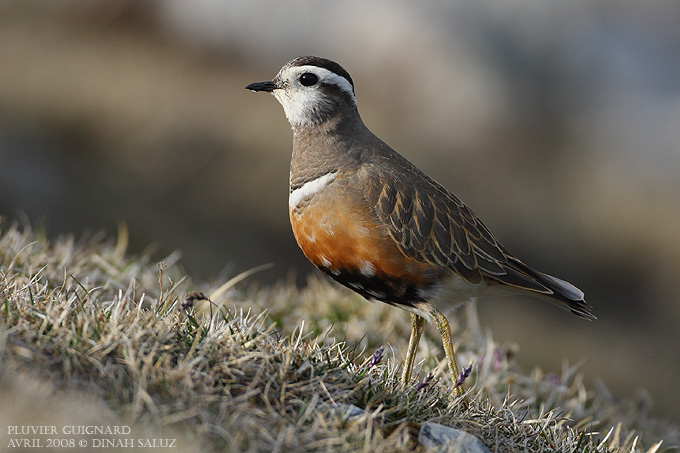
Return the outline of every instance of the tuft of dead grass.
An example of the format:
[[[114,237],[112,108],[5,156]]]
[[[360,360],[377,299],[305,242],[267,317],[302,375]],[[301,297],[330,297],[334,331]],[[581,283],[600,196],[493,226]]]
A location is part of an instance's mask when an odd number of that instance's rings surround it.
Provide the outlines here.
[[[324,279],[312,278],[304,290],[285,282],[268,288],[234,286],[243,276],[224,282],[194,282],[181,271],[177,253],[154,265],[147,257],[132,257],[125,253],[127,237],[123,228],[115,244],[100,236],[77,241],[67,237],[50,242],[41,231],[0,223],[0,394],[13,404],[0,406],[0,418],[6,425],[129,424],[137,438],[174,438],[183,451],[408,451],[424,449],[417,442],[420,424],[430,421],[462,429],[479,437],[492,451],[660,451],[680,442],[677,427],[649,418],[644,398],[618,399],[602,385],[587,389],[577,367],[565,364],[561,373],[523,372],[512,362],[512,348],[503,348],[478,326],[473,306],[455,319],[460,362],[473,364],[473,373],[466,383],[469,405],[449,398],[450,386],[438,341],[432,338],[421,343],[421,369],[434,372],[404,391],[399,390],[398,371],[410,328],[408,316],[390,307],[369,303]],[[365,410],[358,417],[347,417],[344,412],[349,403]],[[374,351],[387,342],[391,347],[382,359]],[[7,445],[10,436],[5,428],[0,435],[0,445]]]

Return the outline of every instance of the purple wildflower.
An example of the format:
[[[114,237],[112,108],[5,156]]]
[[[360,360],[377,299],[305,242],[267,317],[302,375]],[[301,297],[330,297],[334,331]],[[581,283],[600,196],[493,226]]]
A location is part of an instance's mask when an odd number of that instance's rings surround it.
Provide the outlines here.
[[[461,371],[456,382],[453,387],[453,389],[460,387],[469,376],[471,373],[472,369],[472,365],[470,364]]]
[[[496,346],[493,351],[494,367],[495,371],[499,371],[502,367],[503,359],[503,353],[500,347]]]
[[[551,372],[547,374],[546,379],[551,385],[556,386],[560,385],[560,377],[556,374]]]
[[[380,347],[379,349],[374,352],[368,364],[369,369],[379,364],[382,360],[384,351],[384,347]]]
[[[428,374],[425,379],[421,382],[417,383],[415,387],[415,391],[418,392],[429,385],[429,383],[433,377],[432,374]]]

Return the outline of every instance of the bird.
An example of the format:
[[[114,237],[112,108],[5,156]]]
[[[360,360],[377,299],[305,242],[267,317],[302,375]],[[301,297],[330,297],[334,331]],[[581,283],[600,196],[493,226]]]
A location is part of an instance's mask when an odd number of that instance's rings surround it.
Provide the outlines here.
[[[371,132],[359,114],[353,81],[349,73],[336,61],[314,56],[301,56],[288,61],[272,80],[248,84],[245,88],[254,92],[272,93],[282,106],[293,131],[293,143],[289,181],[289,216],[295,240],[309,261],[331,278],[369,300],[381,301],[411,312],[411,332],[401,378],[401,389],[406,388],[410,382],[417,349],[427,320],[439,331],[453,383],[459,374],[447,315],[461,305],[478,297],[524,294],[554,303],[582,318],[592,321],[595,317],[581,290],[564,280],[538,271],[525,264],[506,249],[466,204]],[[454,396],[464,395],[463,386],[454,386]]]

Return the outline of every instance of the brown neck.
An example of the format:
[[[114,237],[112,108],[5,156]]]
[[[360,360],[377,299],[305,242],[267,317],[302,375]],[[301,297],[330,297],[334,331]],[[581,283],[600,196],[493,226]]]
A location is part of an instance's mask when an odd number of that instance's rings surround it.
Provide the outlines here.
[[[293,149],[290,172],[290,191],[309,181],[313,180],[325,174],[336,171],[345,171],[357,166],[360,161],[361,150],[366,147],[360,144],[368,136],[372,136],[371,132],[366,128],[358,114],[344,117],[337,116],[317,125],[310,127],[294,127]]]

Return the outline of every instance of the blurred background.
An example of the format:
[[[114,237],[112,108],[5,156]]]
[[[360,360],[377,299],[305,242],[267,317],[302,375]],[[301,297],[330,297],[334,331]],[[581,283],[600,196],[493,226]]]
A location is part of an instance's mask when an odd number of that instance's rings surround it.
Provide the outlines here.
[[[281,108],[273,97],[244,90],[246,83],[270,79],[287,60],[307,53],[337,60],[353,75],[361,114],[370,129],[468,203],[511,251],[534,267],[569,280],[584,290],[599,319],[592,324],[530,299],[483,300],[479,305],[481,321],[498,341],[518,344],[521,365],[559,371],[563,359],[582,364],[589,378],[600,377],[615,392],[630,397],[646,387],[653,414],[679,421],[680,311],[680,3],[673,1],[508,2],[500,0],[419,3],[403,1],[358,1],[100,0],[30,1],[4,0],[0,2],[0,216],[45,224],[50,235],[106,231],[114,236],[119,220],[128,224],[134,254],[153,244],[157,259],[178,248],[184,254],[181,263],[192,278],[207,280],[272,261],[275,266],[250,278],[266,285],[289,277],[302,285],[311,268],[295,244],[288,222],[287,187],[292,133]]]

